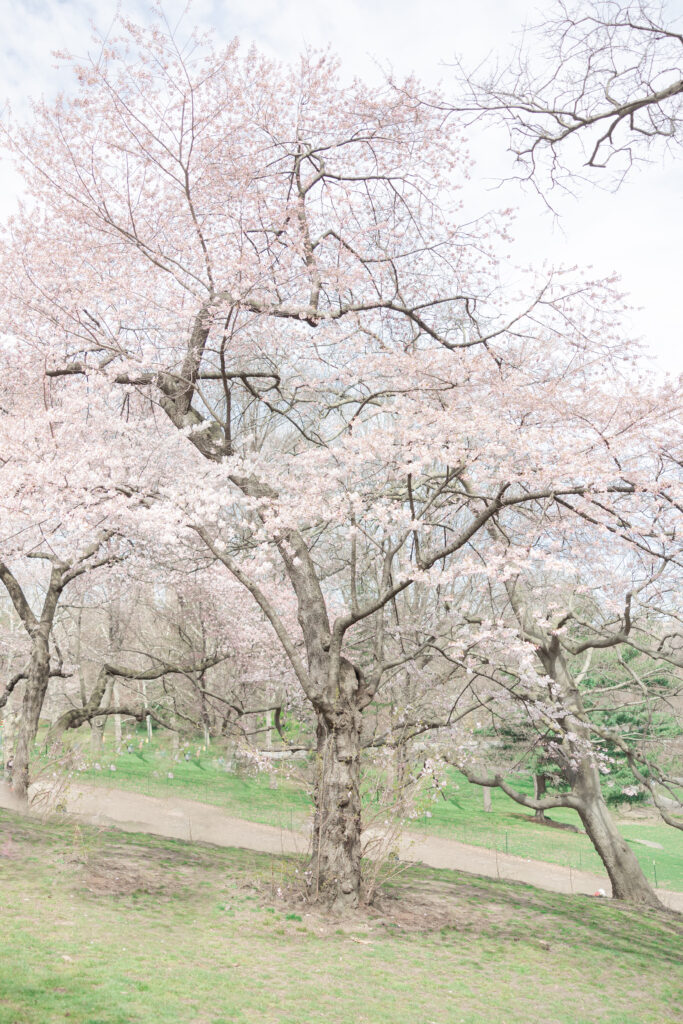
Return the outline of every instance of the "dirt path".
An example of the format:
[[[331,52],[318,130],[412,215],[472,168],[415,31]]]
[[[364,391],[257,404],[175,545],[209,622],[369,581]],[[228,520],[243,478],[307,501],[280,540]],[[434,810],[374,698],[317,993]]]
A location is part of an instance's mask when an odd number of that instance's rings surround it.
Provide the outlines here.
[[[163,799],[123,790],[79,785],[70,788],[66,803],[68,813],[89,824],[111,826],[133,832],[146,832],[176,839],[207,842],[222,846],[235,846],[270,853],[306,853],[309,835],[227,816],[216,806],[178,798]],[[429,866],[524,882],[556,892],[593,894],[601,888],[610,893],[608,876],[579,871],[541,861],[529,860],[444,838],[408,832],[400,840],[399,855],[401,860],[421,862]],[[683,912],[683,894],[659,889],[657,894],[667,906]],[[17,800],[5,785],[0,784],[0,806],[17,810]]]

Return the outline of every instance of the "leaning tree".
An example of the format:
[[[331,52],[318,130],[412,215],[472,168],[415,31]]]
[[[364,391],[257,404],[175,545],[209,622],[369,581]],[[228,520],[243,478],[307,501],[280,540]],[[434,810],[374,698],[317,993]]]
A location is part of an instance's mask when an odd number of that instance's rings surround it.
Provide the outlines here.
[[[608,806],[602,784],[603,775],[609,778],[614,760],[602,741],[611,732],[603,727],[583,684],[593,651],[615,647],[622,642],[622,630],[630,628],[631,593],[626,599],[625,620],[589,634],[573,627],[571,607],[544,603],[543,588],[515,575],[505,583],[510,614],[499,619],[505,627],[494,641],[483,644],[478,656],[484,659],[476,689],[498,697],[489,706],[503,728],[516,707],[528,724],[526,739],[527,754],[541,748],[563,785],[561,792],[535,792],[533,797],[521,792],[498,762],[495,770],[482,771],[471,761],[463,763],[460,754],[459,765],[470,780],[484,786],[497,786],[519,803],[541,812],[557,806],[575,809],[610,878],[613,897],[653,908],[661,905],[644,874],[635,855],[619,831]],[[623,745],[625,738],[612,728],[611,733]],[[517,635],[512,643],[509,636],[511,621]],[[530,665],[524,646],[533,652]],[[514,657],[515,641],[523,645]],[[495,760],[498,752],[494,750],[489,756]]]

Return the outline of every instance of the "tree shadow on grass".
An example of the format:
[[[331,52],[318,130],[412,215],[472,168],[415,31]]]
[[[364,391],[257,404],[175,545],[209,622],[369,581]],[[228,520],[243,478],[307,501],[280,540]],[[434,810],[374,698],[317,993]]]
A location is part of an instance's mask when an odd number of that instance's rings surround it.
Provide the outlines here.
[[[557,894],[522,883],[412,865],[383,890],[376,907],[358,912],[372,923],[394,925],[402,931],[471,931],[496,941],[555,943],[569,942],[587,953],[609,950],[621,956],[679,966],[683,952],[683,916],[674,912],[643,911],[607,900]],[[52,818],[48,823],[0,810],[0,839],[10,835],[19,860],[37,852],[47,864],[67,861],[80,841],[91,850],[95,866],[112,858],[125,859],[129,870],[137,859],[148,871],[176,869],[187,873],[182,882],[191,890],[191,880],[231,877],[236,884],[251,887],[264,898],[272,899],[273,878],[293,863],[292,858],[133,833],[83,826]],[[115,894],[105,885],[102,897]]]
[[[506,912],[495,916],[479,915],[477,932],[495,939],[534,939],[551,943],[567,940],[575,944],[580,943],[584,952],[609,950],[615,954],[668,963],[679,967],[683,958],[683,915],[670,911],[641,910],[612,900],[579,895],[555,894],[520,882],[495,880],[484,877],[434,869],[413,869],[416,876],[397,882],[395,893],[400,899],[402,886],[405,893],[412,888],[414,895],[437,888],[442,900],[477,907],[494,905]]]

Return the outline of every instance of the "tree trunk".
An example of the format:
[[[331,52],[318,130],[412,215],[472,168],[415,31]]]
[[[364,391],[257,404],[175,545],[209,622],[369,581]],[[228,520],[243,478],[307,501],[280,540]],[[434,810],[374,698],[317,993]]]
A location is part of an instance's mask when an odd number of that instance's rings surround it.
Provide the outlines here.
[[[34,635],[28,677],[26,681],[16,739],[12,775],[12,787],[15,794],[23,801],[27,802],[30,779],[29,763],[31,750],[37,734],[40,717],[49,681],[49,646],[48,637],[41,634]]]
[[[598,771],[593,763],[584,760],[579,767],[572,790],[581,800],[578,812],[588,835],[603,863],[610,879],[613,898],[656,909],[663,909],[663,905],[647,880],[635,855],[618,830],[601,791]]]
[[[265,732],[265,748],[270,752],[273,748],[273,710],[268,710],[265,714],[266,729]],[[269,788],[273,790],[277,789],[278,782],[277,776],[273,770],[268,771],[268,780]],[[271,767],[275,764],[271,757],[269,760]]]
[[[102,752],[103,740],[103,727],[96,721],[94,720],[90,722],[91,728],[91,756],[94,760],[99,761]]]
[[[312,868],[316,893],[338,907],[350,909],[359,905],[361,885],[361,809],[360,786],[361,714],[357,707],[347,704],[328,714],[318,709],[316,773]]]
[[[151,743],[153,735],[152,728],[152,723],[150,715],[146,713],[145,720],[147,736],[147,741]],[[141,685],[141,689],[144,709],[146,712],[148,708],[147,695],[147,685],[145,680],[142,680]]]
[[[635,855],[618,830],[602,794],[599,772],[593,756],[590,732],[586,723],[582,697],[571,676],[558,644],[555,640],[551,648],[542,650],[540,656],[550,675],[562,685],[564,698],[568,713],[560,722],[565,734],[562,746],[566,757],[565,778],[571,785],[572,795],[578,798],[576,808],[588,835],[603,863],[611,882],[613,898],[639,905],[659,909],[664,908],[645,876]]]
[[[541,800],[546,796],[547,782],[545,774],[541,773],[536,773],[534,776],[534,798],[537,800]],[[537,809],[534,815],[534,819],[539,822],[543,823],[547,820],[543,809]]]
[[[106,717],[91,720],[91,751],[93,758],[99,759],[102,754],[104,735],[107,719]],[[112,701],[113,685],[113,679],[108,675],[104,693],[99,704],[105,708],[110,706]]]
[[[395,750],[395,780],[396,810],[399,815],[404,816],[406,808],[406,787],[408,772],[407,747],[406,743],[401,739],[397,744]]]
[[[3,729],[2,742],[3,778],[5,782],[10,783],[11,779],[14,751],[15,738],[17,715],[6,706],[0,714],[2,717],[2,731]]]
[[[122,744],[122,716],[117,714],[113,716],[114,720],[114,738],[117,752]],[[120,702],[118,684],[113,682],[112,697],[114,705],[118,706]]]

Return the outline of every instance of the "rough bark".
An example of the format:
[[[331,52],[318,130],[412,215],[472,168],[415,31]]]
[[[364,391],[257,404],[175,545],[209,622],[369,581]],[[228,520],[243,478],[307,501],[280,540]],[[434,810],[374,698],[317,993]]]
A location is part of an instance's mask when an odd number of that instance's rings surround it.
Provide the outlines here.
[[[30,754],[38,731],[40,716],[50,676],[49,635],[47,629],[34,633],[31,658],[25,686],[16,738],[12,774],[12,788],[16,796],[27,803],[30,779],[29,770]]]
[[[114,720],[114,735],[115,743],[117,750],[120,746],[122,741],[122,717],[119,713],[113,716]],[[120,704],[119,689],[118,685],[115,680],[113,684],[112,695],[112,702],[117,706]]]
[[[653,888],[647,880],[635,855],[618,830],[602,794],[598,771],[593,763],[585,759],[580,765],[573,783],[573,790],[579,798],[577,809],[585,830],[604,865],[610,880],[613,898],[656,909],[664,909]]]
[[[0,710],[3,717],[2,724],[3,736],[2,734],[3,770],[3,780],[9,784],[11,783],[11,776],[13,760],[17,717],[15,713],[5,708]]]
[[[359,707],[346,700],[330,711],[317,710],[317,748],[312,866],[316,894],[337,906],[353,908],[359,905],[361,884],[361,808],[360,785],[361,715]]]

